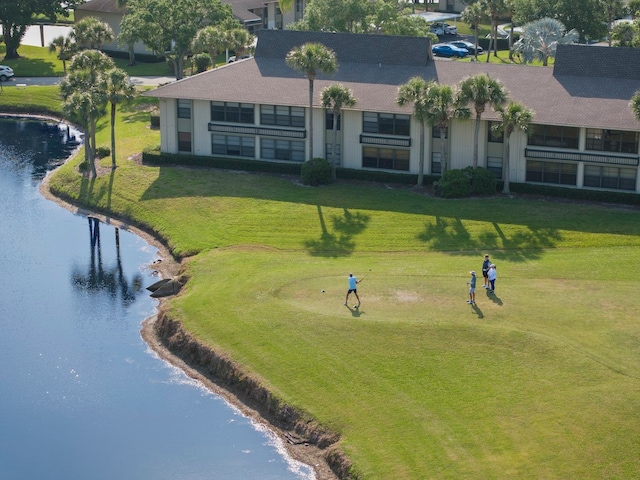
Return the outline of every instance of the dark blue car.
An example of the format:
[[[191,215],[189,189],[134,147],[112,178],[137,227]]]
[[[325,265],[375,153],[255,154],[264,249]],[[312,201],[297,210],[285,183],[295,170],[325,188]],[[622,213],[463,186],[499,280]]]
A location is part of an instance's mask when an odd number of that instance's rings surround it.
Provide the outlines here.
[[[468,50],[466,49],[457,47],[453,45],[447,44],[437,44],[432,47],[432,53],[437,56],[446,57],[455,57],[462,58],[468,56]]]

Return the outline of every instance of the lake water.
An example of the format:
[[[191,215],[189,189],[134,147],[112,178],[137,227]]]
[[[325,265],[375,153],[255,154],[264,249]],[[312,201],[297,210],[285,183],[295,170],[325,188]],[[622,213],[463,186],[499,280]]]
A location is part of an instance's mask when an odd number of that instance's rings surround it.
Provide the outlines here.
[[[0,270],[3,282],[0,297],[0,480],[178,480],[233,479],[296,480],[316,478],[310,468],[284,456],[282,445],[271,433],[256,425],[218,397],[154,355],[140,337],[141,322],[155,312],[156,304],[144,287],[156,281],[148,265],[157,259],[157,250],[133,234],[74,214],[43,198],[37,190],[46,171],[66,158],[73,147],[69,142],[66,127],[34,121],[20,121],[0,118]]]

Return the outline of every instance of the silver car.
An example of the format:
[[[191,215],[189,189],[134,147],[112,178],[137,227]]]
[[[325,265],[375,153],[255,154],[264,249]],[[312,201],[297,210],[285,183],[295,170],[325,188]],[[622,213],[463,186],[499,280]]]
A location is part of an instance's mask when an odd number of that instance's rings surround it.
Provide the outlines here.
[[[13,77],[14,73],[11,67],[3,65],[0,65],[0,81],[3,82],[7,81],[8,79]]]

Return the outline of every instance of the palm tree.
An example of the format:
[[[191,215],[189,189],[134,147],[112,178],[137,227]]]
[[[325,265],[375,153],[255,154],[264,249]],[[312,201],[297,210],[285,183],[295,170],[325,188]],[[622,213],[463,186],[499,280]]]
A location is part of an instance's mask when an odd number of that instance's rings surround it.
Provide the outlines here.
[[[108,70],[115,68],[113,60],[103,53],[96,50],[85,50],[73,56],[69,68],[69,73],[60,84],[60,90],[63,101],[63,107],[68,115],[84,127],[85,133],[85,157],[91,167],[92,174],[96,176],[94,160],[96,143],[95,134],[95,126],[97,119],[104,114],[107,101],[105,83],[102,76]],[[72,109],[77,106],[77,112]]]
[[[307,78],[309,82],[309,159],[313,158],[313,93],[314,81],[317,76],[318,72],[329,74],[335,72],[338,67],[336,55],[334,51],[319,43],[307,43],[301,46],[293,48],[286,56],[286,62],[289,67],[295,70],[302,72]]]
[[[443,175],[448,168],[447,139],[447,133],[452,119],[457,118],[470,118],[470,110],[460,103],[459,95],[454,90],[451,86],[435,84],[429,89],[427,97],[427,120],[429,124],[437,126],[439,131],[440,143],[441,165],[441,175]]]
[[[66,116],[80,125],[84,129],[85,159],[89,165],[92,178],[97,177],[97,172],[95,164],[95,139],[92,145],[92,138],[95,138],[96,120],[101,116],[104,111],[104,97],[97,94],[91,91],[73,90],[70,94],[65,97],[62,105],[62,109]]]
[[[537,59],[542,61],[543,66],[547,66],[549,57],[554,57],[558,44],[566,44],[573,43],[579,39],[579,33],[574,29],[565,33],[565,27],[561,22],[555,19],[546,17],[523,25],[523,31],[520,39],[514,47],[516,52],[522,54],[524,63],[527,63]]]
[[[461,20],[466,23],[472,28],[474,32],[475,42],[475,46],[474,57],[477,62],[478,40],[478,30],[479,26],[482,21],[486,20],[487,16],[486,11],[480,3],[476,2],[466,7],[462,13]]]
[[[204,52],[208,53],[211,58],[214,69],[216,64],[216,58],[219,52],[227,47],[228,43],[226,32],[218,26],[208,25],[197,32],[192,44],[192,49],[194,53]]]
[[[79,45],[89,49],[100,49],[104,43],[112,41],[114,38],[114,33],[110,26],[107,24],[94,17],[86,17],[76,23],[71,34],[77,43]]]
[[[67,73],[66,62],[70,60],[77,50],[77,46],[70,36],[65,37],[63,36],[59,36],[52,40],[49,45],[49,51],[53,53],[57,51],[57,58],[62,61],[64,75],[68,74]]]
[[[341,115],[344,107],[352,107],[356,104],[356,100],[351,90],[339,84],[335,84],[325,88],[321,93],[321,99],[323,107],[331,110],[333,115],[333,124],[332,167],[332,179],[336,180],[336,159],[337,137],[337,129],[338,119]]]
[[[639,121],[640,121],[640,90],[637,90],[631,99],[629,106],[634,114],[635,118]]]
[[[489,45],[487,51],[487,62],[488,64],[491,53],[491,47],[493,44],[494,53],[494,57],[497,57],[497,38],[498,22],[501,16],[507,9],[504,0],[481,0],[481,2],[484,7],[491,22],[491,36]]]
[[[396,102],[400,106],[404,106],[409,104],[413,104],[413,116],[421,123],[420,135],[419,158],[418,187],[424,184],[425,135],[425,131],[428,120],[428,107],[426,99],[430,88],[434,86],[435,82],[426,80],[421,77],[413,77],[406,83],[399,87]]]
[[[476,114],[476,120],[474,138],[474,145],[473,168],[477,168],[478,164],[478,155],[479,133],[481,117],[488,105],[495,109],[499,108],[506,102],[508,94],[503,85],[496,79],[491,78],[485,74],[478,74],[462,80],[459,87],[460,91],[460,100],[464,105],[473,104]]]
[[[519,102],[511,101],[503,108],[499,109],[501,122],[494,127],[494,131],[504,133],[504,142],[503,179],[504,183],[503,189],[503,193],[510,193],[509,179],[510,157],[510,138],[512,133],[516,130],[526,132],[533,118],[533,111],[527,108]]]
[[[123,70],[118,68],[114,68],[107,71],[103,76],[107,99],[111,106],[110,124],[111,130],[111,145],[112,169],[116,168],[115,124],[117,104],[131,101],[135,96],[136,88],[130,81],[128,74]]]
[[[226,32],[226,44],[230,49],[234,51],[236,55],[236,59],[239,60],[246,50],[253,42],[254,38],[246,29],[242,28],[235,28]]]

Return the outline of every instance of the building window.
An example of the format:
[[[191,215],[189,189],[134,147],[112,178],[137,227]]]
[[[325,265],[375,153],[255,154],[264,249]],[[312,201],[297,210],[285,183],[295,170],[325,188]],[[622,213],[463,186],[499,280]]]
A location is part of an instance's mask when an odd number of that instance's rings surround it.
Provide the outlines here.
[[[502,157],[497,157],[487,156],[487,169],[492,172],[497,179],[502,179],[503,161]]]
[[[305,111],[303,107],[283,106],[261,105],[260,110],[260,123],[263,125],[270,125],[296,127],[305,128]]]
[[[586,134],[586,150],[605,151],[610,152],[638,154],[638,132],[612,130],[594,129],[587,129]]]
[[[325,143],[326,158],[329,163],[332,163],[334,159],[332,154],[333,150],[333,143]],[[335,164],[337,165],[341,165],[341,146],[340,144],[336,144],[335,159]]]
[[[492,121],[488,122],[488,134],[487,141],[493,143],[503,143],[504,141],[504,136],[502,132],[497,134],[494,130],[495,127],[501,123],[497,122],[490,122]]]
[[[363,112],[363,132],[388,135],[410,136],[410,116],[408,115],[367,112]]]
[[[532,124],[529,129],[529,133],[528,144],[531,145],[572,149],[578,149],[579,129],[574,127],[569,127]]]
[[[363,153],[362,164],[364,168],[372,168],[408,171],[409,169],[409,151],[396,149],[369,147],[363,147]]]
[[[433,125],[432,128],[432,138],[440,138],[440,129],[437,125]],[[448,138],[448,128],[447,126],[444,130],[444,138]]]
[[[246,157],[251,158],[255,158],[255,141],[254,137],[246,137],[227,135],[212,134],[212,154],[217,155]]]
[[[223,102],[211,101],[211,122],[226,122],[235,123],[254,124],[254,105],[250,104],[233,102]]]
[[[608,166],[602,166],[586,165],[584,173],[584,186],[591,187],[614,189],[627,190],[634,191],[636,184],[636,170],[631,168],[624,168]]]
[[[533,182],[568,185],[576,185],[577,173],[577,164],[569,163],[549,162],[534,160],[527,160],[526,181]]]
[[[191,132],[178,132],[178,152],[192,152],[191,137]]]
[[[328,130],[333,130],[333,121],[334,115],[331,111],[327,110],[325,116],[325,129]],[[337,118],[337,130],[340,131],[341,129],[341,119],[342,115],[338,115]]]
[[[177,108],[177,114],[178,118],[190,119],[191,117],[191,102],[190,100],[186,100],[178,99]]]
[[[298,141],[267,139],[261,139],[260,143],[261,147],[261,158],[271,160],[281,160],[299,162],[304,162],[305,154],[305,147],[304,142]]]
[[[442,174],[441,156],[440,152],[433,152],[431,158],[431,174],[436,175]]]

